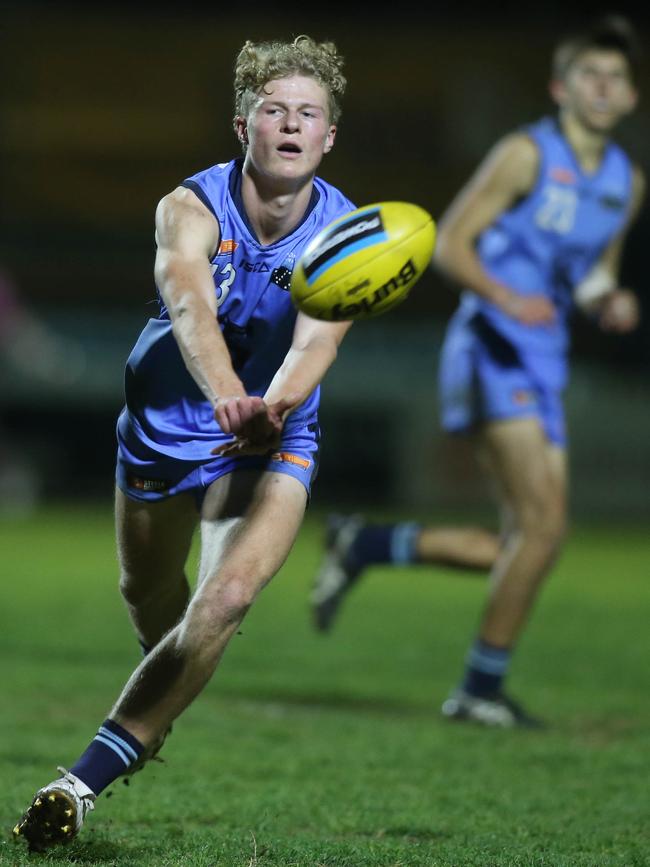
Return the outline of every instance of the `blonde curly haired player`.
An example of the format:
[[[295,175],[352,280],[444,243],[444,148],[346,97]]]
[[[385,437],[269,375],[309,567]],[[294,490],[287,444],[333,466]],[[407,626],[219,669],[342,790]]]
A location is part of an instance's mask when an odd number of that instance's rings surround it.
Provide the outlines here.
[[[229,641],[259,593],[285,561],[300,527],[318,462],[319,437],[319,386],[350,324],[319,322],[296,312],[289,293],[292,269],[311,239],[328,223],[353,210],[355,205],[338,190],[315,175],[322,159],[334,146],[344,86],[341,57],[332,43],[301,36],[288,42],[244,43],[235,65],[235,131],[245,155],[189,176],[159,202],[156,214],[156,279],[161,314],[145,326],[127,362],[126,404],[118,420],[116,520],[121,589],[145,655],[87,749],[62,776],[39,790],[13,833],[38,851],[76,836],[98,796],[119,776],[133,772],[158,751],[174,720],[194,701],[212,676]],[[200,524],[202,549],[196,590],[191,598],[184,566],[195,530]]]
[[[299,35],[291,43],[274,41],[263,43],[246,42],[238,54],[235,65],[234,91],[235,95],[235,112],[234,125],[237,130],[237,117],[247,117],[268,82],[298,73],[313,79],[325,89],[328,99],[328,109],[329,119],[332,124],[337,124],[341,114],[341,102],[347,83],[342,71],[343,59],[338,53],[335,44],[331,42],[318,43],[306,35]]]

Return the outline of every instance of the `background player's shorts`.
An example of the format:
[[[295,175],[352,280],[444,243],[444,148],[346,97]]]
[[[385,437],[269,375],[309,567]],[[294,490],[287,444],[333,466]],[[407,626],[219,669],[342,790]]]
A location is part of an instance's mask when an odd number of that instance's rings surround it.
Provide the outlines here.
[[[317,475],[320,431],[316,416],[294,425],[286,423],[280,448],[274,454],[259,456],[229,457],[213,456],[209,459],[187,461],[168,456],[155,451],[142,443],[138,443],[137,456],[118,434],[118,445],[116,475],[117,486],[130,498],[149,502],[156,501],[187,491],[193,494],[200,509],[208,487],[217,479],[234,471],[249,469],[282,473],[293,476],[304,486],[309,497],[312,483]]]
[[[482,422],[514,418],[538,417],[549,442],[563,447],[566,442],[565,420],[562,395],[566,377],[565,359],[550,355],[523,353],[492,328],[479,313],[467,321],[459,316],[453,317],[447,331],[440,356],[439,381],[441,420],[443,429],[451,433],[467,432]]]

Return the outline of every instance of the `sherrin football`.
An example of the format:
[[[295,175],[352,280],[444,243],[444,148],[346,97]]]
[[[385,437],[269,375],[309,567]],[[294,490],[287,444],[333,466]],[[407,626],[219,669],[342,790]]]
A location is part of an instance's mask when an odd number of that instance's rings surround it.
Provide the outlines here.
[[[364,319],[387,312],[405,299],[413,286],[429,266],[434,248],[436,231],[433,218],[426,210],[412,203],[400,202],[382,202],[361,207],[330,223],[310,242],[294,269],[291,282],[291,293],[294,304],[299,310],[316,319],[331,321]]]

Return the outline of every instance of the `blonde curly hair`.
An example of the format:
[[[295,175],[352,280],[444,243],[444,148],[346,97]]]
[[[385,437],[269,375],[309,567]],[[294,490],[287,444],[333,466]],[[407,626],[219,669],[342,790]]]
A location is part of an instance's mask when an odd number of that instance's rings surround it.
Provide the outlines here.
[[[328,93],[329,120],[333,125],[337,123],[341,113],[340,101],[346,88],[346,80],[342,73],[343,59],[332,42],[318,43],[306,35],[300,35],[291,42],[281,42],[277,41],[257,43],[248,40],[240,50],[235,63],[234,93],[235,97],[235,126],[237,117],[248,117],[264,85],[270,81],[296,74],[313,77]]]

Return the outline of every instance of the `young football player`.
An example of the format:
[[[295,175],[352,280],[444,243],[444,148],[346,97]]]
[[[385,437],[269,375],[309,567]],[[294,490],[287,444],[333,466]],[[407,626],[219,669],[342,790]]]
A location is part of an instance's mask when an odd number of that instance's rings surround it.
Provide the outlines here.
[[[635,328],[639,313],[635,294],[619,286],[619,268],[626,234],[641,206],[644,193],[643,173],[611,138],[614,128],[636,107],[635,67],[637,59],[636,36],[626,19],[607,16],[585,32],[560,41],[553,56],[550,92],[559,112],[509,134],[496,144],[440,220],[435,262],[462,290],[462,300],[447,329],[440,360],[441,425],[450,433],[471,433],[480,459],[498,491],[502,526],[500,541],[473,529],[464,533],[406,523],[370,527],[357,517],[334,516],[329,525],[325,557],[316,579],[312,602],[316,626],[328,630],[349,589],[372,563],[456,562],[485,559],[491,566],[488,599],[468,653],[463,680],[443,704],[442,713],[453,720],[472,720],[491,726],[536,726],[540,722],[509,697],[503,686],[515,647],[541,586],[556,559],[566,531],[567,491],[566,435],[562,396],[567,381],[570,315],[576,303],[605,330],[622,333]]]
[[[122,593],[145,655],[87,748],[58,779],[39,790],[13,832],[37,851],[75,837],[98,796],[116,779],[135,770],[156,754],[172,724],[208,683],[228,643],[261,590],[284,563],[300,526],[317,466],[319,386],[350,323],[325,323],[297,314],[288,292],[292,268],[310,240],[327,224],[355,207],[343,194],[315,175],[322,159],[334,146],[345,80],[336,45],[301,36],[290,42],[245,43],[236,60],[234,128],[245,155],[190,176],[161,200],[157,208],[155,277],[160,299],[160,315],[147,323],[126,364],[126,404],[118,420],[116,522]],[[184,568],[195,528],[201,533],[200,573],[192,596]]]

